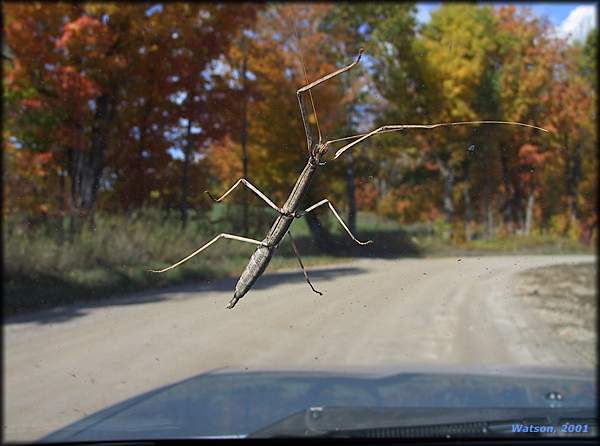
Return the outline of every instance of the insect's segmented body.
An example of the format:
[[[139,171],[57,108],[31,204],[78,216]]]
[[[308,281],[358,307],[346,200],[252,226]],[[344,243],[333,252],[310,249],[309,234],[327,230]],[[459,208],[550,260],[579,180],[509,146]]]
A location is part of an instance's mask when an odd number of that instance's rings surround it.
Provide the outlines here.
[[[309,159],[293,188],[285,204],[280,208],[243,177],[217,200],[207,193],[214,201],[219,202],[238,186],[243,183],[252,190],[270,206],[278,211],[279,215],[273,224],[265,238],[261,241],[230,234],[222,233],[182,260],[162,270],[149,270],[154,272],[161,273],[174,268],[201,252],[221,238],[231,239],[259,245],[247,264],[236,285],[234,294],[227,308],[233,308],[236,304],[251,288],[268,266],[275,250],[286,234],[289,234],[292,247],[297,257],[307,282],[315,293],[322,294],[313,287],[305,270],[289,229],[294,219],[303,215],[326,203],[340,223],[353,240],[360,245],[365,245],[373,241],[362,242],[356,239],[327,198],[298,213],[299,205],[306,194],[319,165],[324,165],[321,161],[327,153],[329,144],[349,140],[353,140],[337,150],[333,159],[337,159],[342,153],[376,134],[407,129],[432,129],[437,127],[470,124],[507,124],[524,126],[548,132],[548,130],[530,124],[502,121],[468,121],[432,124],[412,124],[386,125],[366,133],[326,141],[322,141],[315,109],[310,90],[320,84],[351,69],[358,63],[363,52],[361,48],[357,59],[349,65],[324,76],[317,80],[296,90],[306,137]],[[309,133],[308,112],[302,94],[309,94],[318,132],[318,142],[313,145],[314,140]]]
[[[244,296],[266,269],[279,243],[287,233],[292,223],[298,208],[307,191],[317,169],[320,156],[316,158],[310,158],[299,177],[282,209],[284,213],[279,215],[273,224],[263,242],[263,245],[259,246],[253,254],[238,281],[235,288],[234,295],[228,307],[231,308],[236,304],[238,300]]]

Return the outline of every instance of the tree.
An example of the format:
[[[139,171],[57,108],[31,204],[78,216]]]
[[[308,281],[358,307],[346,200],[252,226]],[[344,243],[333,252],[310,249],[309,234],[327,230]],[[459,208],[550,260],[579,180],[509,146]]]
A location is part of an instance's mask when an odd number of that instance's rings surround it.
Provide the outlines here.
[[[417,31],[409,7],[398,10],[388,23],[384,20],[373,35],[376,45],[375,77],[377,88],[387,103],[378,120],[382,123],[427,123],[485,119],[494,115],[493,72],[490,56],[495,49],[494,34],[496,24],[491,7],[475,7],[468,5],[444,5],[432,14],[430,22]],[[408,156],[404,169],[412,164],[416,167],[429,162],[430,169],[417,168],[414,172],[424,175],[420,180],[427,180],[427,175],[434,171],[440,176],[443,184],[441,206],[450,225],[454,222],[456,209],[455,185],[462,183],[465,217],[472,218],[470,176],[475,158],[467,148],[480,145],[485,135],[480,131],[458,127],[447,131],[442,129],[431,132],[404,134],[400,137],[387,136],[389,143],[376,143],[385,148],[386,163],[391,163],[390,158],[401,159]],[[403,33],[391,33],[388,27],[403,23]],[[423,200],[415,198],[406,205],[420,206]],[[422,146],[422,151],[410,150],[411,147]]]
[[[566,42],[558,41],[555,51],[556,62],[554,75],[548,94],[543,96],[542,100],[548,111],[548,123],[554,130],[553,144],[558,155],[557,160],[562,162],[566,213],[566,223],[562,229],[565,234],[572,230],[577,230],[581,219],[579,190],[583,177],[584,152],[586,148],[595,138],[594,111],[595,105],[594,92],[591,88],[592,78],[586,76],[586,72],[581,69],[581,60],[585,57],[582,53],[582,49],[578,46],[568,46]]]
[[[110,174],[104,181],[109,189],[118,190],[122,207],[141,206],[158,186],[150,177],[169,164],[167,150],[173,146],[173,134],[182,128],[181,118],[185,118],[190,131],[176,137],[184,151],[181,200],[183,213],[186,206],[188,166],[201,147],[223,134],[221,122],[227,114],[208,113],[208,107],[222,102],[230,91],[223,76],[215,73],[213,64],[225,53],[238,27],[253,19],[254,5],[170,5],[158,8],[137,4],[115,6],[94,4],[70,5],[9,4],[7,8],[7,43],[16,56],[8,76],[7,88],[14,99],[12,106],[15,135],[29,150],[56,151],[55,157],[69,175],[72,210],[83,216],[93,216],[103,173]],[[190,98],[182,103],[173,100],[173,94],[187,94]],[[48,138],[47,128],[53,128],[53,138]],[[35,104],[34,109],[26,105],[32,99]],[[213,69],[206,79],[207,69]],[[194,129],[202,129],[196,136]]]
[[[343,4],[329,11],[321,25],[322,30],[328,35],[331,46],[334,50],[334,60],[339,68],[346,65],[356,56],[359,48],[366,46],[370,50],[372,34],[377,28],[378,21],[391,17],[400,10],[401,14],[406,12],[406,8],[391,5],[357,4]],[[341,135],[350,135],[358,133],[359,128],[364,128],[367,121],[364,115],[369,113],[370,101],[370,92],[375,90],[368,71],[363,65],[360,70],[354,70],[346,73],[338,83],[343,99],[338,105],[340,113],[340,120],[336,132]],[[361,190],[361,181],[357,179],[357,165],[363,157],[351,151],[344,156],[343,167],[335,170],[346,177],[346,200],[348,207],[348,215],[347,224],[352,232],[356,232],[357,204],[357,193],[366,192]]]
[[[500,7],[497,12],[499,24],[498,43],[498,51],[494,54],[495,62],[498,68],[498,88],[502,113],[505,120],[542,124],[546,124],[547,112],[541,100],[548,93],[552,80],[556,62],[554,45],[550,32],[550,25],[547,20],[534,17],[529,9],[524,9],[518,12],[514,6]],[[520,175],[522,168],[519,161],[525,159],[518,155],[524,140],[528,141],[538,148],[541,153],[548,150],[550,139],[546,136],[528,129],[517,129],[513,132],[498,135],[501,151],[501,166],[504,191],[507,197],[502,207],[509,233],[519,228],[520,232],[525,228],[526,214],[526,206],[525,193]]]
[[[181,20],[173,32],[178,35],[174,60],[178,79],[174,81],[178,94],[186,97],[178,108],[178,115],[185,118],[186,125],[182,146],[184,155],[182,168],[181,205],[181,216],[182,226],[186,225],[189,188],[189,167],[194,157],[201,149],[205,150],[212,142],[221,138],[228,132],[234,120],[239,119],[239,114],[230,108],[239,100],[239,92],[228,86],[228,77],[215,74],[216,67],[210,65],[225,56],[238,35],[238,30],[254,20],[258,8],[253,5],[238,5],[231,7],[215,4],[204,5],[171,5],[167,8],[173,15],[174,23],[178,23],[176,17]]]
[[[259,14],[258,22],[248,48],[247,70],[251,76],[252,99],[248,104],[248,115],[252,117],[248,140],[248,151],[252,154],[248,163],[253,182],[276,203],[283,203],[307,159],[306,141],[295,92],[302,85],[306,83],[301,55],[309,55],[304,60],[309,80],[313,80],[335,70],[334,59],[325,34],[318,30],[320,21],[332,7],[328,5],[271,5]],[[337,123],[336,106],[339,100],[339,90],[333,82],[321,86],[313,92],[321,132],[326,137],[330,136]],[[324,251],[332,248],[328,242],[328,232],[319,220],[316,213],[307,214],[307,220],[318,244]],[[323,190],[332,183],[318,176],[308,195],[308,200],[317,201],[322,198]],[[316,134],[316,120],[313,115],[310,120],[315,126],[310,130]],[[231,183],[238,178],[231,178]]]

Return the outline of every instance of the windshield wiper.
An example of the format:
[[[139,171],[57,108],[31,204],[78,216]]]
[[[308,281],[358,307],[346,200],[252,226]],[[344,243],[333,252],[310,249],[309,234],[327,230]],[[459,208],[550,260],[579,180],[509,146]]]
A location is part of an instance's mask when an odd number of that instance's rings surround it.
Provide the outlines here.
[[[373,408],[364,408],[314,407],[307,410],[299,412],[249,435],[248,438],[299,437],[383,438],[460,438],[514,436],[575,436],[588,437],[597,436],[596,409],[544,408]],[[562,432],[561,425],[569,424],[582,427],[572,432]]]

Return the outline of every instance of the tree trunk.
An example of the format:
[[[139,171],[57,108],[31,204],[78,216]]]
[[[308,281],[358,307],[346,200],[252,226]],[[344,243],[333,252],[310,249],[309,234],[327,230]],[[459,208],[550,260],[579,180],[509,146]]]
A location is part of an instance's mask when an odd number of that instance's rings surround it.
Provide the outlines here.
[[[489,238],[493,235],[493,215],[491,197],[491,190],[490,178],[489,174],[485,177],[484,200],[484,207],[486,226],[486,237]]]
[[[525,216],[524,207],[523,192],[521,187],[519,183],[513,184],[514,196],[513,202],[514,204],[516,219],[518,223],[518,228],[517,232],[521,235],[524,231],[525,225]]]
[[[470,241],[472,237],[471,229],[473,217],[472,212],[471,200],[470,195],[470,185],[466,181],[463,190],[463,194],[465,210],[465,223],[464,221],[465,239],[466,241]]]
[[[136,191],[132,199],[137,206],[143,208],[148,197],[148,186],[145,172],[147,162],[144,156],[144,152],[147,146],[147,134],[151,124],[151,115],[153,107],[152,97],[145,98],[145,100],[142,119],[139,128],[140,139],[139,137],[138,152],[138,160],[136,168],[138,172],[135,177],[137,182],[140,182],[134,186]]]
[[[108,95],[103,93],[96,101],[96,111],[94,121],[92,126],[90,150],[67,149],[68,165],[68,172],[71,179],[71,206],[73,213],[71,219],[71,232],[73,236],[81,227],[74,219],[88,219],[90,226],[94,228],[93,214],[95,209],[97,193],[104,164],[105,153],[107,149],[110,130],[114,111]]]
[[[486,205],[487,209],[486,210],[487,214],[486,223],[486,230],[488,238],[492,237],[493,236],[495,231],[494,230],[493,210],[491,201],[488,201]]]
[[[505,197],[505,201],[501,209],[504,215],[504,220],[507,227],[508,232],[511,233],[513,232],[513,224],[514,220],[513,211],[513,203],[512,190],[508,168],[508,159],[506,153],[506,149],[501,148],[500,153],[502,173],[502,178],[506,196]]]
[[[346,190],[348,202],[348,227],[352,233],[356,233],[356,228],[357,212],[356,208],[355,185],[354,162],[352,151],[347,151],[346,172]]]
[[[244,36],[242,43],[243,48],[242,77],[242,89],[243,93],[242,104],[242,119],[241,140],[243,169],[243,177],[249,180],[248,173],[248,162],[247,141],[248,129],[247,106],[248,99],[247,94],[247,43]],[[247,188],[243,188],[243,217],[242,215],[243,233],[247,238],[249,235],[248,206],[248,200],[249,192]]]
[[[437,161],[443,181],[444,188],[443,191],[443,208],[446,216],[446,220],[449,225],[452,225],[454,218],[454,212],[453,193],[455,178],[454,170],[450,164],[445,162],[440,158],[438,156]]]
[[[187,138],[184,151],[184,157],[182,169],[181,196],[180,210],[181,216],[181,227],[183,230],[187,226],[188,214],[188,202],[187,202],[189,190],[189,168],[191,153],[191,119],[188,117],[187,130]]]
[[[577,201],[577,197],[581,176],[581,163],[583,144],[576,144],[574,153],[568,160],[565,167],[566,189],[567,194],[568,218],[568,225],[565,232],[568,232],[569,229],[574,226],[579,217],[579,211]]]
[[[524,232],[525,235],[529,235],[530,233],[533,221],[533,211],[535,200],[535,196],[533,190],[528,195],[526,212]]]
[[[328,253],[332,252],[333,248],[333,244],[331,242],[331,237],[329,233],[325,227],[321,223],[316,215],[312,212],[305,215],[306,221],[312,236],[317,247],[321,252]]]
[[[384,175],[382,175],[377,178],[377,188],[379,192],[379,197],[384,197],[387,193],[388,189],[388,185]]]
[[[66,191],[65,178],[65,173],[61,168],[58,172],[59,187],[58,202],[58,207],[59,213],[57,225],[58,225],[58,237],[59,245],[63,244],[65,240],[64,222],[65,212],[65,195]]]

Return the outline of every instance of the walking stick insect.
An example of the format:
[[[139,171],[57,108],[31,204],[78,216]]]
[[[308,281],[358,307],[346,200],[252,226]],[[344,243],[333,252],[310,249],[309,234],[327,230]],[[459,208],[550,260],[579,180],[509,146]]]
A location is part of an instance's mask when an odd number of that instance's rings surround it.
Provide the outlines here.
[[[372,240],[363,242],[358,240],[344,222],[330,201],[326,198],[303,210],[298,211],[301,201],[305,196],[318,167],[325,165],[324,158],[331,144],[343,141],[354,140],[337,150],[333,159],[337,159],[343,153],[357,144],[379,133],[398,131],[406,129],[432,129],[443,126],[489,124],[505,124],[529,127],[548,132],[543,128],[523,123],[503,121],[470,121],[421,125],[385,125],[369,132],[323,142],[319,129],[317,142],[313,142],[309,133],[305,96],[308,92],[318,129],[318,122],[311,92],[313,88],[349,70],[358,64],[363,53],[362,47],[356,60],[345,67],[324,76],[298,89],[296,93],[307,141],[308,160],[283,206],[279,207],[245,178],[241,178],[219,198],[215,198],[207,191],[208,196],[215,202],[220,202],[242,183],[280,214],[279,215],[262,241],[226,233],[222,233],[180,261],[162,270],[149,270],[152,272],[161,273],[179,266],[223,238],[259,245],[241,275],[235,287],[234,294],[227,307],[231,309],[251,288],[259,277],[264,273],[276,249],[287,233],[293,249],[308,284],[314,293],[323,294],[314,288],[305,269],[289,228],[295,218],[300,218],[319,207],[326,204],[348,234],[359,245],[370,244]]]

